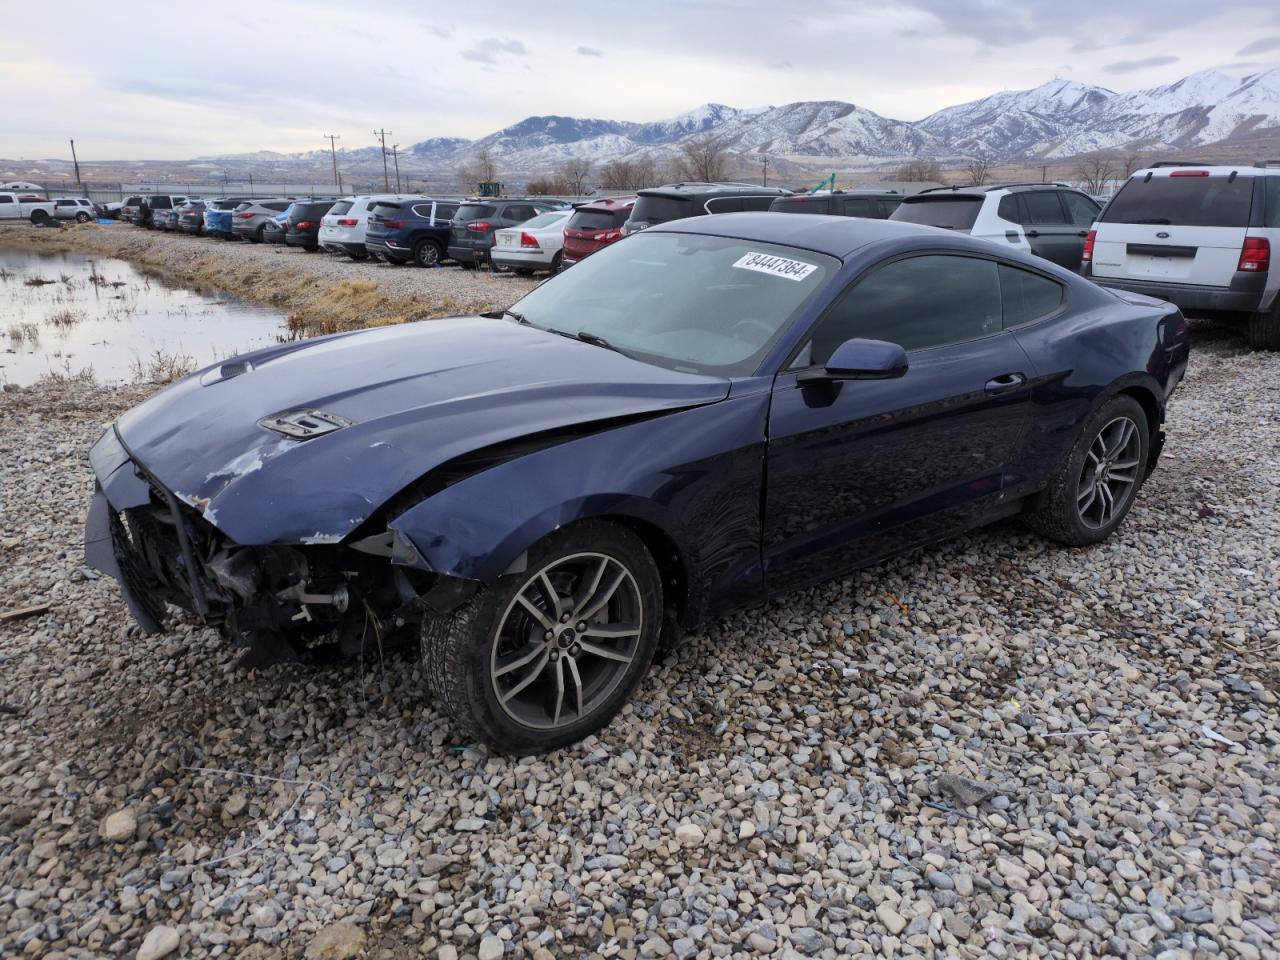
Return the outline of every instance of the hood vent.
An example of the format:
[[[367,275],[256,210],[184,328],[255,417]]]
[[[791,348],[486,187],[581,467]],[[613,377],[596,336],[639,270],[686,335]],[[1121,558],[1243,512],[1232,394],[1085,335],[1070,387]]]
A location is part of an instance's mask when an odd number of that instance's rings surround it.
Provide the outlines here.
[[[258,422],[261,427],[295,439],[303,440],[333,432],[352,425],[352,421],[334,414],[312,409],[287,411],[264,418]]]

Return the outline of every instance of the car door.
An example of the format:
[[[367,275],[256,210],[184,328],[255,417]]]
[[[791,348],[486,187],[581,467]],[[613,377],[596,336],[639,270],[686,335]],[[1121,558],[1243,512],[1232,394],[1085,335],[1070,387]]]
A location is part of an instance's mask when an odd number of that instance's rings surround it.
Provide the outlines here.
[[[1078,268],[1080,260],[1079,252],[1083,246],[1083,237],[1077,237],[1080,228],[1070,223],[1060,197],[1060,190],[1033,190],[1017,194],[1022,227],[1032,252],[1060,265],[1073,269]]]
[[[990,519],[1003,509],[1002,490],[1006,468],[1019,460],[1030,416],[1031,362],[1014,337],[1004,330],[998,269],[994,260],[960,255],[928,253],[889,261],[864,274],[820,320],[794,363],[776,378],[769,418],[763,556],[770,591],[816,580]],[[900,379],[805,383],[798,379],[799,370],[822,363],[839,344],[856,337],[901,343],[908,351],[909,369]]]

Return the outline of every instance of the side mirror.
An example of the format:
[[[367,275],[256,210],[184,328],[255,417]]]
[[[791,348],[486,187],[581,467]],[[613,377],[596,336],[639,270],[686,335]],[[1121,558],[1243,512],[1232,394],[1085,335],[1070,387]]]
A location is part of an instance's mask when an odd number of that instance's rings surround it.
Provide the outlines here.
[[[797,378],[798,382],[893,379],[904,376],[908,369],[907,353],[901,345],[884,341],[855,338],[844,342],[834,350],[823,367],[802,371]]]

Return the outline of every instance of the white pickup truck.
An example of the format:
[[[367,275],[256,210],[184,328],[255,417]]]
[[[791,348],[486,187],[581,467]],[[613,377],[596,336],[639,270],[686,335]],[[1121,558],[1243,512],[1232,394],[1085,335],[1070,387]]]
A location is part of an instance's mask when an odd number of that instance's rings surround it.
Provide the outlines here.
[[[51,201],[13,192],[0,192],[0,220],[28,220],[32,223],[39,223],[55,219],[55,204]]]

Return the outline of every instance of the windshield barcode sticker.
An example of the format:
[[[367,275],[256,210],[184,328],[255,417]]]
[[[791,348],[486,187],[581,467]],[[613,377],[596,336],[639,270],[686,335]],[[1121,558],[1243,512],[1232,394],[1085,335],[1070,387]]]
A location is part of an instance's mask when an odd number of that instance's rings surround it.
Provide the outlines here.
[[[752,251],[742,257],[731,266],[737,268],[760,272],[796,281],[801,281],[816,269],[817,265]]]

